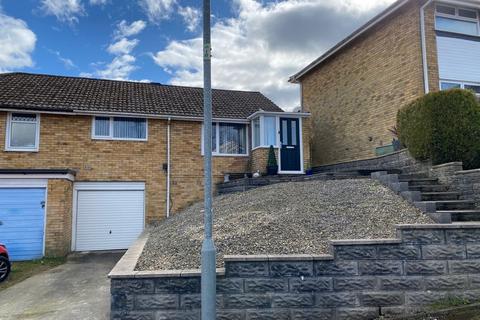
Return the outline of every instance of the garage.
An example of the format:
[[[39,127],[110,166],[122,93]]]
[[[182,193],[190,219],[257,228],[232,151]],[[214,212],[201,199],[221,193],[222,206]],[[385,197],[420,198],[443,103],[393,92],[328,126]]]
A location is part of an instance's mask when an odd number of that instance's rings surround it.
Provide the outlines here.
[[[72,248],[75,251],[84,251],[107,250],[127,249],[138,237],[144,229],[145,187],[144,183],[76,183],[74,187],[74,229]]]
[[[0,243],[4,243],[8,248],[12,260],[16,261],[23,260],[29,260],[41,258],[44,254],[45,217],[46,193],[46,188],[33,185],[29,187],[17,187],[8,184],[0,186]]]

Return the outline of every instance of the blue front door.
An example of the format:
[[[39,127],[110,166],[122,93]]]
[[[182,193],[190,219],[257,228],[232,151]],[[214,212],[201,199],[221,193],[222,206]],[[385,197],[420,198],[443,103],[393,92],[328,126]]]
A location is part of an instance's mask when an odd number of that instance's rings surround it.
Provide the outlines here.
[[[281,142],[280,159],[280,163],[281,171],[292,172],[296,172],[301,171],[300,131],[299,120],[298,118],[280,118],[280,138]]]
[[[43,255],[45,212],[45,188],[0,188],[0,242],[6,245],[12,260],[28,260],[41,258]]]

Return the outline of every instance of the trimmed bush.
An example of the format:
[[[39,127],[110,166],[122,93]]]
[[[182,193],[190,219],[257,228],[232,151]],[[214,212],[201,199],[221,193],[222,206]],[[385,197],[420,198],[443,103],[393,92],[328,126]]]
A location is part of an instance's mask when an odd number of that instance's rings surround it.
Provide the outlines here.
[[[480,106],[474,94],[470,91],[458,89],[452,89],[428,94],[416,100],[399,111],[397,117],[398,136],[402,144],[406,146],[413,157],[420,160],[431,160],[434,165],[456,161],[462,161],[465,169],[480,168]]]

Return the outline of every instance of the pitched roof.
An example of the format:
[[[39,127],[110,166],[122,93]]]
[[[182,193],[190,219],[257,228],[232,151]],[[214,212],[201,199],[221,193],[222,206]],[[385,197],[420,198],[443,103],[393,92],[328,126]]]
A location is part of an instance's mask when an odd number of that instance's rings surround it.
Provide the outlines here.
[[[308,65],[304,68],[295,74],[290,77],[289,82],[296,83],[304,76],[312,70],[320,65],[329,58],[338,52],[354,40],[359,36],[366,32],[402,7],[406,4],[412,0],[398,0],[374,17],[351,34]]]
[[[167,85],[155,83],[145,83],[47,75],[20,73],[6,73],[0,75],[0,109],[22,109],[57,112],[96,112],[195,117],[203,117],[203,89],[199,88]],[[259,110],[278,112],[283,112],[280,108],[259,92],[223,90],[214,89],[212,93],[213,97],[213,117],[218,118],[245,119],[250,115]]]

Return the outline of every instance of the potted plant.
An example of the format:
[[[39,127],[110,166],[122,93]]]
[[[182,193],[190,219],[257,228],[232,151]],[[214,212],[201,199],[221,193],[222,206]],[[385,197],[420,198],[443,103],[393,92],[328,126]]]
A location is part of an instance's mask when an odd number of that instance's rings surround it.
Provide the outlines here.
[[[393,138],[392,143],[394,151],[398,151],[402,149],[402,147],[401,143],[398,138],[398,130],[396,126],[393,126],[389,131],[391,132],[394,137]]]
[[[278,172],[278,167],[277,160],[275,154],[274,147],[271,145],[269,148],[268,158],[267,163],[267,174],[270,175],[276,175]]]

